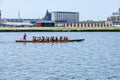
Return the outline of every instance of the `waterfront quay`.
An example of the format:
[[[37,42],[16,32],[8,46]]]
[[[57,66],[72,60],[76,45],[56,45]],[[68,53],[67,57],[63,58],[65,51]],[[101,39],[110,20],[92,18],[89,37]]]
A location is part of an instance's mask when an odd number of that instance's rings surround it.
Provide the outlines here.
[[[24,31],[29,32],[73,32],[86,31],[120,31],[120,27],[0,27],[0,32],[26,32]]]

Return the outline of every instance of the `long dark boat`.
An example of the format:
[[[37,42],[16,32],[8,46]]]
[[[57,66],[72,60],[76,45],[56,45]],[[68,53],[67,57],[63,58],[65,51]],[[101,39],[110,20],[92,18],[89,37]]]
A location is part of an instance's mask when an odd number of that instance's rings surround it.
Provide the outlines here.
[[[16,40],[16,42],[20,42],[27,43],[29,42],[34,43],[43,43],[56,42],[78,42],[86,40],[84,39],[76,39],[72,40],[63,40],[51,41],[39,41],[35,40],[37,41],[27,40]]]

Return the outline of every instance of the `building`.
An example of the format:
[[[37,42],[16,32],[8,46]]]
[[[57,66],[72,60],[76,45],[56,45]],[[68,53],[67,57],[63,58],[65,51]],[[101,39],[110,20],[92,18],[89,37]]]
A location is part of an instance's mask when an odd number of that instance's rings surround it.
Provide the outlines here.
[[[45,17],[44,16],[43,20],[51,20],[51,14],[47,9]]]
[[[114,12],[113,11],[112,16],[108,17],[107,20],[108,21],[112,21],[114,27],[115,26],[120,26],[120,7],[118,11],[119,12]]]
[[[57,22],[79,22],[79,12],[67,12],[61,11],[57,11],[49,12],[47,9],[45,17],[44,16],[43,20],[51,20]]]
[[[79,12],[67,12],[57,11],[53,11],[55,12],[51,12],[51,20],[57,22],[79,22]]]

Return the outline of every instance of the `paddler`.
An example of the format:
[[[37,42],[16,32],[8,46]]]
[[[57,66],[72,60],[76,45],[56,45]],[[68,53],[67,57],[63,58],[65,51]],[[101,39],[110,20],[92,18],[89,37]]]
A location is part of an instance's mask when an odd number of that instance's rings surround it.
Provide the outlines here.
[[[27,33],[24,33],[23,38],[23,40],[26,40],[27,35],[25,34]]]

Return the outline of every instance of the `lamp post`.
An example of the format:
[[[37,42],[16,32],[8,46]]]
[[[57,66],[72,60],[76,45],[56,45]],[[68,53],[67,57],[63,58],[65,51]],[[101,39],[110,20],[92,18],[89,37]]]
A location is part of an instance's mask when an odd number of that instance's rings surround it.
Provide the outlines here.
[[[120,21],[120,7],[119,9],[119,13],[118,11],[119,19],[119,23]]]
[[[1,9],[0,11],[0,27],[2,23],[1,16]]]

